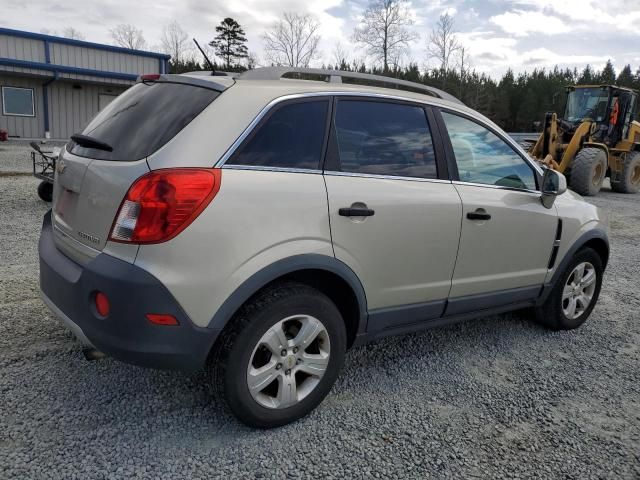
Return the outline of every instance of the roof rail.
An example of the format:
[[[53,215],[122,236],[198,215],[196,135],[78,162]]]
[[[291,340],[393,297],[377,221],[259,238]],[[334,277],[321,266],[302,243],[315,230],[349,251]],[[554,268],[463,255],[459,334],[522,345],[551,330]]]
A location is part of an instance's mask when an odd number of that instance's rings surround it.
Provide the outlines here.
[[[411,90],[418,91],[434,97],[460,104],[464,104],[459,99],[452,95],[439,89],[422,84],[385,76],[353,72],[325,69],[290,67],[265,67],[246,71],[236,78],[243,80],[278,80],[287,74],[296,73],[323,76],[327,76],[329,83],[342,83],[343,78],[347,79],[350,78],[382,83],[396,86],[400,89]]]

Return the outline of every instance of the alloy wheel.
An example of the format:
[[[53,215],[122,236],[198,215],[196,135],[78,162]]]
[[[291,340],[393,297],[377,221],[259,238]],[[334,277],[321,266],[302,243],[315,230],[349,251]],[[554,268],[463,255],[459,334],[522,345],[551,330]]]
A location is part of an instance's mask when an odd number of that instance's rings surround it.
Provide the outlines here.
[[[577,318],[585,312],[589,307],[593,299],[596,288],[597,273],[593,265],[589,262],[582,262],[575,267],[569,276],[564,287],[562,297],[562,310],[567,319],[573,320]]]
[[[330,342],[327,330],[320,320],[308,315],[294,315],[286,318],[273,325],[259,340],[252,353],[247,370],[247,385],[252,398],[264,408],[281,409],[290,407],[301,401],[315,389],[326,372],[330,357]]]

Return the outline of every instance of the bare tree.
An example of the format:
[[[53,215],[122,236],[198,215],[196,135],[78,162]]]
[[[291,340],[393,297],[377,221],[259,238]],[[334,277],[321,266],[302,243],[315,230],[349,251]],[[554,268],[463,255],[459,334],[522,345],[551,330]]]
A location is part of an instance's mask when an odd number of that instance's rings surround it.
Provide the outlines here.
[[[251,51],[249,51],[246,59],[247,69],[250,70],[257,68],[257,67],[259,63],[259,59],[256,53]]]
[[[297,67],[307,67],[318,55],[318,45],[320,38],[317,32],[320,26],[318,21],[311,15],[286,12],[281,19],[269,30],[263,36],[265,57],[273,64]]]
[[[80,40],[85,40],[85,36],[81,32],[76,29],[72,27],[67,27],[63,29],[61,33],[57,30],[53,29],[44,28],[40,30],[40,33],[48,35],[65,37],[66,38]]]
[[[362,21],[354,30],[353,37],[355,41],[366,45],[368,54],[377,61],[382,61],[383,67],[387,72],[391,58],[396,64],[408,48],[410,43],[418,38],[417,34],[411,31],[410,27],[413,23],[405,2],[401,0],[371,0],[364,14]]]
[[[130,24],[120,24],[109,31],[115,44],[122,47],[132,49],[142,49],[146,47],[146,42],[143,36],[143,31]]]
[[[79,31],[76,29],[72,27],[65,27],[62,32],[62,36],[66,38],[80,40],[85,40],[85,36]]]
[[[468,50],[464,45],[460,45],[458,59],[458,63],[460,70],[460,81],[459,98],[461,98],[464,90],[464,86],[467,78],[468,73],[471,68],[471,62],[469,56]]]
[[[439,62],[443,77],[443,86],[446,85],[446,79],[447,73],[450,67],[450,63],[453,55],[460,50],[460,46],[454,28],[454,18],[447,13],[445,13],[440,16],[438,21],[431,33],[427,47],[428,56],[435,59]]]
[[[163,51],[171,56],[171,61],[176,64],[186,60],[191,51],[191,44],[187,34],[181,27],[176,20],[168,24],[163,27],[160,39]]]
[[[338,41],[335,45],[333,51],[333,57],[336,69],[339,69],[346,65],[349,65],[348,53],[343,46],[342,43]]]

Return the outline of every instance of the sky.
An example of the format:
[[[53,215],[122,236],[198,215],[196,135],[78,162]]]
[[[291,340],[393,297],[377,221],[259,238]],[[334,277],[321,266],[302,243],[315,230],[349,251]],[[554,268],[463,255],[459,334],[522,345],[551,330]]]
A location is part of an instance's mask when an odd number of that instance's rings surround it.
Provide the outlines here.
[[[406,3],[414,23],[412,28],[420,38],[412,43],[404,62],[413,61],[423,68],[434,66],[435,62],[427,56],[427,39],[440,15],[447,12],[454,17],[458,38],[470,54],[472,68],[495,77],[502,75],[509,67],[517,72],[556,65],[581,68],[588,63],[599,70],[610,58],[618,71],[629,62],[634,71],[640,67],[640,0],[519,0],[511,1],[489,0],[414,0]],[[37,32],[45,30],[61,31],[70,26],[81,32],[88,41],[112,43],[109,30],[119,23],[130,23],[141,29],[150,48],[159,49],[162,26],[175,19],[189,35],[204,44],[213,38],[215,26],[227,15],[237,20],[245,30],[250,51],[257,55],[259,64],[264,62],[261,36],[286,10],[312,14],[320,21],[321,55],[312,67],[333,62],[336,43],[340,43],[350,59],[366,60],[365,48],[352,42],[352,33],[368,4],[368,0],[199,0],[31,0],[23,2],[0,1],[0,26]]]

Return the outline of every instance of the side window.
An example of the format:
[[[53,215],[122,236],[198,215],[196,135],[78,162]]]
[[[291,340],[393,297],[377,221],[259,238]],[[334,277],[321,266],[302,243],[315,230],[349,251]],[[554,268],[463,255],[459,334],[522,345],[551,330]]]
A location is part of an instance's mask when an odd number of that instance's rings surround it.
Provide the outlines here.
[[[338,102],[335,118],[336,135],[341,171],[345,172],[427,178],[437,178],[437,173],[434,148],[425,113],[421,107],[399,104],[380,102],[343,100]]]
[[[536,184],[535,175],[531,167],[510,146],[494,133],[482,126],[472,121],[457,115],[442,112],[452,145],[461,181],[509,187],[536,190]]]
[[[266,166],[286,168],[319,169],[325,135],[328,106],[328,100],[313,101],[285,104],[272,113],[250,139],[228,163],[235,165]]]

